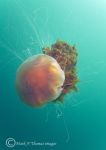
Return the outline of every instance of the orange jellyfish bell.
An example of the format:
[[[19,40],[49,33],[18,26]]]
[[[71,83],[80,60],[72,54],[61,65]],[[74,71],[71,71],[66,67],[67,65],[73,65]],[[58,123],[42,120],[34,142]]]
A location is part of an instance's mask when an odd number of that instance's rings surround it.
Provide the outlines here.
[[[57,99],[60,95],[62,91],[62,87],[64,83],[65,79],[65,75],[63,71],[57,61],[52,57],[45,54],[38,54],[40,55],[35,55],[29,58],[21,64],[17,71],[16,78],[16,88],[18,93],[24,102],[31,106],[36,107],[40,106],[46,103]]]

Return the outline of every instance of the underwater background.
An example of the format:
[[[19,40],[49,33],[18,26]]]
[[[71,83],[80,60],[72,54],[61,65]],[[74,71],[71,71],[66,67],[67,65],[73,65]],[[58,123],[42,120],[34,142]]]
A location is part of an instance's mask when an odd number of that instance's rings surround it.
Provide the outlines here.
[[[15,150],[19,149],[24,150],[46,149],[63,150],[106,150],[106,0],[0,0],[0,150],[4,150],[11,149]],[[80,82],[77,84],[78,92],[71,92],[65,96],[63,104],[59,103],[57,104],[51,103],[39,108],[32,108],[24,104],[16,93],[15,86],[16,71],[20,64],[26,59],[32,55],[38,54],[42,52],[42,47],[49,46],[57,41],[59,39],[76,46],[78,54],[77,73]],[[21,142],[29,142],[27,141],[33,142],[32,141],[44,143],[46,142],[51,143],[56,143],[53,145],[34,145],[24,146]],[[14,145],[13,149],[6,145],[6,138],[12,138],[16,141],[20,142],[20,145]],[[12,140],[11,144],[14,144]]]

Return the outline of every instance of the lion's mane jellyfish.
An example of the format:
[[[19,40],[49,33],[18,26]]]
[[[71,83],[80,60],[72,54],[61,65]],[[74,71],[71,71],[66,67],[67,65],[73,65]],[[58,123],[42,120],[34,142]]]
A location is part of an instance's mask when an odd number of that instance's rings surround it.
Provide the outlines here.
[[[77,90],[75,86],[76,82],[78,82],[78,80],[76,74],[76,59],[77,57],[76,48],[73,46],[68,45],[66,42],[61,41],[57,41],[56,43],[51,46],[51,48],[48,47],[42,48],[43,54],[34,55],[23,62],[20,66],[17,71],[16,78],[16,87],[17,91],[21,98],[24,102],[31,106],[36,107],[40,106],[52,101],[55,102],[59,101],[63,102],[63,98],[65,94],[71,91],[72,89]]]
[[[19,94],[26,103],[32,106],[38,106],[43,105],[43,104],[56,99],[58,98],[62,91],[62,88],[65,78],[64,72],[62,70],[60,66],[55,59],[50,56],[44,54],[40,54],[38,55],[32,56],[32,57],[27,59],[19,68],[17,72],[16,83],[17,90]]]

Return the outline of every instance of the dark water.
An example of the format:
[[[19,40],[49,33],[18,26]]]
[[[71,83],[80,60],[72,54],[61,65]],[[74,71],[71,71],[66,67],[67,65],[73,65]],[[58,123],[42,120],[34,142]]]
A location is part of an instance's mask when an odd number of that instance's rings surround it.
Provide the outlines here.
[[[29,0],[0,0],[0,118],[0,150],[11,149],[15,150],[19,149],[23,150],[28,149],[36,150],[41,149],[72,150],[106,150],[106,8],[105,10],[106,0]],[[64,104],[49,104],[39,109],[34,109],[22,103],[16,92],[14,84],[15,82],[16,71],[20,64],[27,58],[35,54],[41,53],[41,47],[50,45],[58,39],[61,39],[68,42],[73,45],[75,44],[78,50],[78,62],[77,66],[78,70],[78,75],[80,82],[77,84],[78,92],[69,94],[65,96]],[[17,143],[10,141],[10,146],[13,145],[13,148],[9,148],[5,143],[7,138],[13,138]],[[43,144],[38,146],[31,143],[26,146],[21,143],[33,142]],[[43,145],[48,142],[49,146]],[[49,145],[54,142],[54,145]]]

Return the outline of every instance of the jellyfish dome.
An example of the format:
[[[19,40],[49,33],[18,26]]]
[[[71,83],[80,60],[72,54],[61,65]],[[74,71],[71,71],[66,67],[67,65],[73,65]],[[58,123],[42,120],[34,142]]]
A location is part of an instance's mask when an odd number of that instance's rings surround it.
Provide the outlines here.
[[[24,61],[20,66],[17,71],[16,78],[16,87],[17,91],[21,98],[24,102],[31,106],[36,107],[46,104],[48,102],[56,100],[61,94],[62,92],[62,87],[64,83],[65,79],[65,75],[59,64],[56,60],[56,59],[48,55],[44,54],[39,54],[31,57]]]
[[[71,92],[72,90],[77,91],[76,83],[79,81],[77,77],[77,70],[76,66],[77,62],[77,51],[75,46],[73,46],[63,41],[59,40],[55,42],[57,43],[52,44],[51,47],[43,47],[42,50],[42,54],[35,55],[31,57],[30,57],[21,64],[18,69],[16,75],[16,88],[18,93],[23,101],[29,105],[34,107],[38,107],[43,105],[49,102],[64,102],[64,98],[66,94]]]

